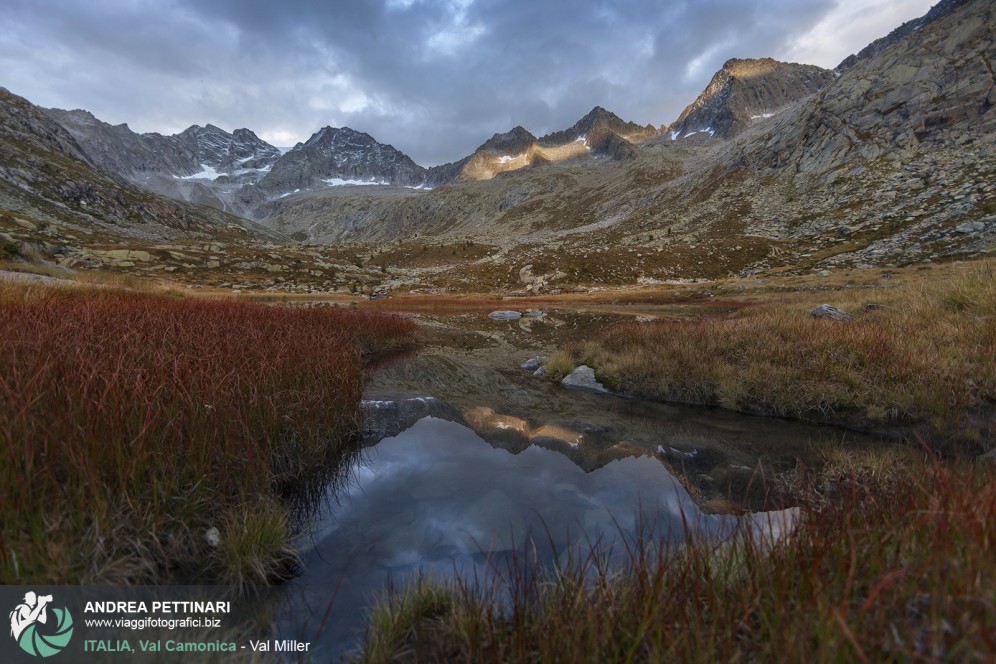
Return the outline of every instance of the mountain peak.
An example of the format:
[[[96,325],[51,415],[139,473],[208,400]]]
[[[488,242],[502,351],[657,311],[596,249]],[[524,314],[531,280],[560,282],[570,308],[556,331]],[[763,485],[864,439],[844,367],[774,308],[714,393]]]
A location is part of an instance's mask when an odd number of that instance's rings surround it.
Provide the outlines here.
[[[733,58],[726,61],[714,75],[705,89],[693,103],[689,105],[668,129],[675,140],[700,133],[729,138],[741,132],[755,121],[765,119],[823,88],[835,79],[834,72],[814,66],[780,62],[770,58],[746,59]]]
[[[277,159],[272,168],[259,183],[259,190],[268,194],[284,194],[303,189],[322,189],[339,184],[372,184],[419,185],[425,181],[425,170],[391,145],[380,143],[369,134],[346,127],[324,126],[306,141]]]
[[[524,151],[536,141],[535,136],[521,126],[517,126],[508,132],[494,134],[491,138],[479,147],[477,151],[485,151],[505,153],[505,154]]]
[[[335,127],[327,125],[312,135],[304,144],[307,146],[319,143],[340,142],[344,140],[360,140],[367,143],[376,143],[376,140],[368,134],[346,127]]]
[[[594,120],[599,119],[618,119],[618,116],[611,112],[600,106],[596,106],[581,119],[590,119]]]
[[[642,140],[656,134],[657,130],[623,120],[615,114],[600,106],[596,106],[569,129],[549,134],[539,139],[539,144],[546,147],[561,145],[582,139],[586,140],[591,149],[597,149],[604,138],[603,134],[613,134],[630,141]]]

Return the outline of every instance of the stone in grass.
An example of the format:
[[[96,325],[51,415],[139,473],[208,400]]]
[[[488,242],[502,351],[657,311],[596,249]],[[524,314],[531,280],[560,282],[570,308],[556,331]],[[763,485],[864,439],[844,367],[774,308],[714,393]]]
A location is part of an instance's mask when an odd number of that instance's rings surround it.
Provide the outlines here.
[[[518,311],[504,310],[497,310],[499,311],[494,311],[488,314],[488,317],[493,320],[516,320],[521,318],[522,314]]]
[[[542,365],[545,361],[549,359],[547,356],[538,355],[531,358],[521,365],[521,369],[534,371]]]
[[[569,388],[593,391],[598,392],[609,393],[605,386],[596,380],[593,369],[585,365],[580,365],[569,374],[562,379],[561,384]]]
[[[827,304],[822,304],[814,309],[810,314],[815,318],[820,318],[834,320],[849,320],[853,317],[843,311]]]

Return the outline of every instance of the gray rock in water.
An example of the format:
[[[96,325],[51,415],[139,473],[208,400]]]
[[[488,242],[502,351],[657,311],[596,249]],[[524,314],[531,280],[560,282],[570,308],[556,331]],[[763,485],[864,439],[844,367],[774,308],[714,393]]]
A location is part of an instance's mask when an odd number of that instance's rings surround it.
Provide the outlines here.
[[[521,318],[522,314],[518,311],[504,310],[497,310],[499,311],[494,311],[488,314],[488,317],[493,320],[516,320]]]
[[[814,309],[810,314],[815,318],[821,318],[835,320],[849,320],[853,317],[843,311],[827,304],[822,304]]]
[[[586,365],[580,365],[569,374],[562,379],[561,384],[569,388],[580,389],[606,393],[610,392],[601,383],[597,381],[594,374],[594,370]]]
[[[548,356],[537,355],[531,358],[521,365],[521,369],[534,371],[542,365],[548,359]]]

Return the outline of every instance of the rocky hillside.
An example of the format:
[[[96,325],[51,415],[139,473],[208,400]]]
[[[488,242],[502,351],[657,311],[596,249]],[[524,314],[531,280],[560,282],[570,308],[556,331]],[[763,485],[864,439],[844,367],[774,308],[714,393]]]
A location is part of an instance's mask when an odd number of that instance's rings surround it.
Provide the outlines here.
[[[823,88],[835,79],[834,73],[816,66],[778,62],[770,58],[758,59],[731,59],[715,74],[709,84],[693,103],[688,106],[668,129],[673,140],[701,133],[730,139],[756,122],[766,119]]]
[[[907,21],[882,38],[877,39],[857,53],[849,56],[836,67],[836,71],[843,71],[855,65],[860,61],[876,55],[898,41],[935,21],[948,15],[969,1],[967,0],[943,0],[928,11],[924,16]]]
[[[763,132],[737,144],[733,163],[783,171],[824,180],[842,178],[885,160],[898,167],[905,161],[941,148],[964,148],[966,155],[977,151],[981,158],[993,158],[993,135],[996,128],[996,93],[992,55],[996,50],[996,7],[985,0],[968,1],[896,41],[876,54],[858,61],[816,96],[765,125]]]

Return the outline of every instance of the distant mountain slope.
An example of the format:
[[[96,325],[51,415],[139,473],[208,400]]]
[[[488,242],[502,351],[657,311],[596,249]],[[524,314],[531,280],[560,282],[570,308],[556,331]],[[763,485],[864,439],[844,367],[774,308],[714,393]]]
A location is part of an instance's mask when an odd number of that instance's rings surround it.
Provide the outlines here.
[[[732,138],[758,120],[767,118],[828,85],[835,77],[833,72],[816,66],[779,62],[769,58],[758,59],[729,59],[714,76],[709,84],[693,103],[688,106],[668,129],[674,140],[699,133],[706,133],[724,138]]]
[[[103,122],[85,110],[46,109],[45,113],[64,127],[74,138],[93,163],[105,170],[140,181],[148,180],[150,176],[203,178],[212,180],[222,175],[233,177],[267,170],[280,156],[279,150],[260,139],[249,129],[238,129],[231,134],[211,124],[202,127],[194,125],[178,134],[166,136],[156,133],[140,134],[132,131],[127,124],[113,125]]]
[[[267,236],[277,236],[249,222],[214,210],[175,201],[139,189],[120,176],[100,170],[70,133],[41,109],[0,87],[0,214],[26,219],[27,225],[66,224],[84,233],[99,230],[111,236],[128,237],[212,237],[248,227]]]

